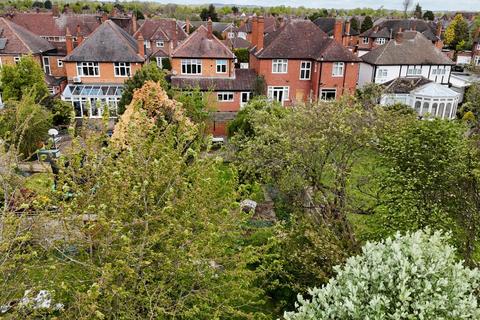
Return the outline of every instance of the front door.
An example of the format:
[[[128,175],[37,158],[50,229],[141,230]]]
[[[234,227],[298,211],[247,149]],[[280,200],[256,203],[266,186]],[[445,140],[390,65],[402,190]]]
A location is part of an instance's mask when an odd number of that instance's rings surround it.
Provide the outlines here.
[[[243,108],[249,101],[252,98],[253,94],[252,92],[241,92],[241,102],[240,107]]]

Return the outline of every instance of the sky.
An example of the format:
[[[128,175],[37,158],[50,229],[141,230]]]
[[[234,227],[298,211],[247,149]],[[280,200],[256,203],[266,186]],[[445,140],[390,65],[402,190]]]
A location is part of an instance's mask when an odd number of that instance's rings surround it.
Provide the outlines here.
[[[255,5],[270,6],[283,5],[295,7],[299,6],[325,8],[343,8],[348,9],[362,7],[368,7],[376,9],[382,6],[387,9],[402,9],[403,0],[389,0],[385,1],[379,0],[260,0],[212,0],[213,3],[219,3],[243,5]],[[480,0],[412,0],[413,3],[419,2],[423,10],[444,11],[480,11]],[[156,0],[157,2],[164,3],[195,4],[204,4],[210,2],[203,0]]]

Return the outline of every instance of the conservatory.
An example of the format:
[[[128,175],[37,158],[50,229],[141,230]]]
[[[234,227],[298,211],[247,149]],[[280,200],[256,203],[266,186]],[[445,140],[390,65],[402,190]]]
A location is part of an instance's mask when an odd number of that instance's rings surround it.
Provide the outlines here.
[[[443,119],[455,119],[458,105],[460,101],[461,94],[445,86],[428,80],[424,78],[398,78],[386,83],[385,84],[385,91],[381,99],[381,105],[390,105],[398,103],[405,104],[415,109],[419,116],[431,118],[437,117]]]
[[[117,117],[117,106],[122,94],[123,86],[121,85],[96,85],[68,84],[61,95],[62,100],[69,102],[73,105],[75,112],[75,118],[81,118],[85,117],[92,118],[100,118],[104,115],[104,111],[107,110],[111,119]]]

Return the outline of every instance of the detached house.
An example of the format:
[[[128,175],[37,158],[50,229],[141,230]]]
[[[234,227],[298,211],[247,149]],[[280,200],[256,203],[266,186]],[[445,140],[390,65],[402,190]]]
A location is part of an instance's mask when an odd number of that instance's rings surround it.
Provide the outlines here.
[[[345,93],[351,93],[356,89],[360,59],[341,44],[330,38],[313,23],[308,20],[292,20],[277,30],[264,37],[264,26],[263,17],[254,17],[252,34],[254,47],[250,50],[250,66],[256,70],[258,75],[263,76],[267,86],[267,94],[270,99],[278,101],[285,105],[291,105],[296,101],[303,102],[308,101],[336,99]]]
[[[374,49],[360,58],[364,61],[360,65],[359,86],[372,82],[381,84],[392,80],[399,77],[423,77],[429,80],[445,85],[449,84],[451,68],[454,63],[439,49],[434,46],[431,41],[422,34],[416,31],[406,31],[397,34],[396,38],[381,46]]]
[[[443,48],[443,43],[441,39],[442,29],[442,24],[430,22],[418,19],[387,19],[389,20],[384,20],[368,30],[359,35],[358,51],[359,57],[395,38],[397,33],[401,33],[404,31],[416,31],[420,33],[439,49]]]
[[[197,29],[181,44],[172,52],[172,87],[184,90],[198,88],[202,91],[209,92],[213,97],[216,112],[213,113],[212,130],[215,136],[226,136],[226,124],[229,120],[233,119],[242,106],[248,102],[252,96],[252,90],[256,78],[255,71],[247,69],[235,69],[234,65],[235,55],[224,43],[213,35],[212,24],[210,20],[206,27],[202,25]]]
[[[67,31],[66,42],[67,55],[64,61],[68,84],[62,94],[62,100],[71,102],[74,107],[76,118],[84,117],[97,118],[102,117],[104,110],[108,108],[111,117],[115,117],[117,113],[117,103],[121,97],[124,81],[140,69],[145,60],[144,43],[141,35],[137,41],[129,34],[112,21],[107,20],[100,26],[85,40],[81,39],[77,47],[73,48],[73,38]]]

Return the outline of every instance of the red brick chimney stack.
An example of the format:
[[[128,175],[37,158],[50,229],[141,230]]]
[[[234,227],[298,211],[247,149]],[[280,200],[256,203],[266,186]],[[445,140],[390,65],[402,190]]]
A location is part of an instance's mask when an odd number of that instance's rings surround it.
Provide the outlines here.
[[[59,9],[58,4],[54,4],[52,7],[52,14],[54,17],[58,17],[59,15]]]
[[[134,34],[137,30],[137,20],[135,12],[132,15],[132,33]]]
[[[257,20],[257,51],[263,49],[264,45],[264,18],[263,16],[259,16]]]
[[[145,53],[144,40],[143,36],[140,34],[137,39],[138,54],[143,58],[145,57]]]
[[[209,16],[207,24],[208,35],[208,39],[213,39],[213,31],[211,18]]]
[[[73,39],[70,31],[68,27],[66,29],[66,51],[67,55],[71,53],[73,50]]]
[[[254,16],[252,18],[252,24],[251,37],[253,46],[257,46],[258,42],[258,29],[257,18],[258,17]]]
[[[335,41],[341,44],[342,44],[342,34],[343,24],[342,20],[338,20],[338,18],[335,22],[333,36]]]
[[[187,16],[186,20],[186,24],[185,29],[186,27],[186,33],[189,34],[190,34],[190,20]]]
[[[78,23],[76,32],[77,34],[77,46],[81,44],[83,41],[83,35],[81,33],[81,29],[79,24]]]

